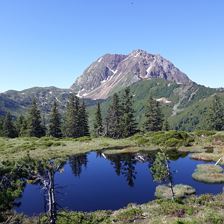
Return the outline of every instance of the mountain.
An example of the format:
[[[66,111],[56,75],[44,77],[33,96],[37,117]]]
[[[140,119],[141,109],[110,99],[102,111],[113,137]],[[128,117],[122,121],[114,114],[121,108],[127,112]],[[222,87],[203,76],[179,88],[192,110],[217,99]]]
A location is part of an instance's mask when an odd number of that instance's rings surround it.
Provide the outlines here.
[[[144,122],[145,105],[146,105],[149,98],[151,96],[159,102],[160,102],[162,110],[165,115],[168,119],[170,124],[173,129],[178,129],[191,131],[192,129],[203,127],[204,117],[205,119],[205,113],[207,109],[211,103],[214,95],[219,93],[224,103],[224,91],[220,89],[210,88],[197,84],[193,82],[190,84],[184,85],[158,78],[159,79],[143,80],[139,81],[135,83],[130,86],[130,90],[133,96],[134,105],[134,109],[136,113],[136,118],[139,124],[139,128],[142,129],[142,125]],[[106,116],[106,112],[112,100],[112,97],[110,97],[101,103],[101,109],[104,118]],[[94,114],[96,107],[91,105],[89,108],[90,120],[91,123],[94,119],[92,115]],[[124,93],[124,90],[118,92],[120,99]]]
[[[64,113],[69,94],[74,93],[84,99],[89,113],[90,127],[93,122],[97,102],[101,102],[103,117],[105,117],[107,109],[111,101],[111,95],[116,92],[122,97],[125,87],[130,86],[134,101],[134,108],[136,112],[136,117],[141,129],[144,121],[145,106],[150,95],[161,103],[163,112],[168,119],[173,129],[192,130],[198,128],[202,128],[205,123],[205,113],[208,107],[211,103],[215,94],[219,94],[224,102],[224,89],[209,88],[193,82],[182,72],[170,62],[159,55],[153,55],[141,50],[137,50],[127,55],[111,54],[107,54],[97,60],[84,71],[83,75],[79,77],[70,89],[62,89],[54,87],[36,87],[20,91],[11,90],[0,94],[0,116],[9,111],[15,116],[26,113],[32,102],[33,97],[36,97],[39,106],[42,113],[46,115],[47,120],[53,101],[57,101],[59,106],[60,112]]]
[[[160,78],[169,81],[175,82],[179,84],[188,85],[193,82],[182,72],[177,68],[169,61],[159,55],[150,54],[145,51],[141,50],[136,50],[127,55],[111,54],[107,54],[101,57],[89,66],[79,78],[75,82],[71,87],[72,90],[77,93],[78,96],[87,98],[96,99],[105,99],[112,94],[132,84],[141,80],[147,80],[155,78]]]
[[[20,91],[10,90],[3,93],[0,93],[0,115],[3,115],[8,111],[15,115],[27,112],[27,109],[31,106],[32,102],[32,99],[35,97],[37,100],[37,102],[42,113],[49,114],[50,111],[54,101],[55,101],[55,99],[59,106],[59,110],[60,109],[62,113],[65,109],[68,98],[71,93],[74,93],[69,89],[62,89],[54,87],[35,87]],[[90,99],[85,99],[85,102],[87,106],[94,105],[97,103],[96,102]]]

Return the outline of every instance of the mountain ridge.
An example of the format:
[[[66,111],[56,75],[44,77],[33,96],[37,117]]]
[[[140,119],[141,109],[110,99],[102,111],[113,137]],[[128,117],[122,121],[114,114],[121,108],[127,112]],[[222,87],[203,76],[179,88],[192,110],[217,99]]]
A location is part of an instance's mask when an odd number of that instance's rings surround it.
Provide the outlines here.
[[[75,82],[71,87],[72,90],[76,92],[78,96],[87,98],[96,99],[105,99],[113,93],[134,83],[141,80],[147,79],[160,78],[182,84],[188,84],[192,83],[188,76],[182,72],[169,61],[161,56],[148,53],[143,50],[139,49],[133,51],[127,55],[111,54],[107,54],[99,58],[95,61],[85,70],[81,76],[77,78]]]
[[[107,54],[99,58],[94,62],[85,70],[88,74],[84,80],[79,77],[77,81],[85,84],[94,94],[90,95],[88,92],[85,96],[84,90],[81,95],[82,85],[76,86],[73,83],[73,88],[67,89],[63,89],[52,86],[48,87],[34,87],[20,91],[14,90],[9,90],[0,94],[0,116],[5,115],[7,111],[11,112],[14,117],[27,112],[27,109],[31,106],[33,97],[36,97],[38,105],[42,113],[48,116],[51,110],[51,106],[55,100],[58,101],[60,113],[64,114],[69,95],[72,93],[76,94],[85,100],[90,117],[90,122],[92,125],[95,106],[98,102],[102,102],[102,111],[105,116],[106,110],[110,102],[111,96],[115,92],[121,95],[125,87],[129,86],[134,97],[134,108],[136,112],[137,119],[141,125],[144,119],[144,107],[150,95],[161,103],[164,113],[170,121],[173,128],[187,129],[190,130],[201,126],[200,122],[202,121],[201,114],[206,109],[204,103],[211,102],[212,96],[220,93],[224,102],[224,88],[211,88],[200,85],[191,80],[170,62],[159,55],[153,55],[141,50],[137,50],[127,55],[111,54]],[[115,71],[118,73],[119,69],[124,71],[126,80],[123,79],[119,80],[119,76],[114,75]],[[95,96],[101,92],[102,88],[101,83],[103,82],[105,89],[99,100],[95,100]],[[155,68],[149,70],[153,58],[157,60]],[[147,70],[156,72],[148,76]],[[197,107],[200,107],[200,113],[197,112]],[[115,84],[108,87],[108,84]],[[161,62],[161,67],[157,64]],[[169,69],[166,75],[166,69]],[[109,82],[104,81],[107,78]],[[89,99],[88,96],[94,96]]]

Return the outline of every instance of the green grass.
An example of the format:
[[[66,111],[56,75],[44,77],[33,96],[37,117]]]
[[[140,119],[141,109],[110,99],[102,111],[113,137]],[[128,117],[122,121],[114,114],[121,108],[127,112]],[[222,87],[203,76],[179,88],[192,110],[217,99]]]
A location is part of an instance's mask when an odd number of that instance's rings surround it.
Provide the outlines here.
[[[210,195],[203,195],[198,197],[194,196],[182,200],[174,201],[162,199],[153,201],[149,203],[138,205],[131,204],[125,208],[115,211],[98,211],[90,213],[76,212],[64,211],[59,213],[58,220],[57,224],[68,224],[72,223],[87,224],[126,224],[130,223],[145,224],[181,224],[224,224],[224,208],[223,204],[224,198],[224,194],[214,196]],[[22,215],[14,215],[11,223],[36,224],[43,224],[48,223],[46,216],[27,218]]]
[[[29,154],[30,158],[42,160],[43,159],[62,158],[66,158],[71,155],[101,150],[105,151],[107,153],[114,153],[146,151],[153,151],[157,150],[162,147],[165,148],[177,148],[181,146],[187,145],[193,142],[194,140],[192,135],[185,132],[171,131],[167,132],[161,132],[142,134],[138,134],[132,137],[125,139],[113,139],[104,137],[100,138],[95,138],[85,137],[73,139],[74,138],[67,138],[59,139],[50,137],[36,138],[27,138],[29,137],[10,139],[4,138],[0,138],[0,162],[9,160],[12,161],[17,161],[24,158]]]

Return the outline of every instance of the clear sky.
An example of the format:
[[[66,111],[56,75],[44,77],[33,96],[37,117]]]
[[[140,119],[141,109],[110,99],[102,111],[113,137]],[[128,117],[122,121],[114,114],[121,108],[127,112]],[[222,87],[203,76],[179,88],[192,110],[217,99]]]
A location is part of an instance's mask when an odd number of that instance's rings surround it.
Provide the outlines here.
[[[35,86],[55,86],[65,88],[70,87],[77,76],[81,74],[86,67],[96,59],[106,53],[128,53],[135,49],[142,49],[152,53],[160,54],[171,61],[194,81],[207,86],[216,87],[224,86],[224,0],[219,0],[0,0],[0,91],[11,89],[20,90]]]

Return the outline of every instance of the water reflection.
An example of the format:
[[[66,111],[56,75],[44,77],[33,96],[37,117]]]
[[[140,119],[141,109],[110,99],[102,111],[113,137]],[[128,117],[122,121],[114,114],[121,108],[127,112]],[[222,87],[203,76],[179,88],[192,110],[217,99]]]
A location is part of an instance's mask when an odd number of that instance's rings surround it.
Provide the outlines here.
[[[60,187],[59,192],[56,196],[61,207],[65,209],[80,211],[91,211],[109,209],[118,209],[123,207],[130,203],[144,203],[154,199],[155,188],[158,184],[154,182],[150,170],[150,168],[155,158],[156,152],[151,153],[143,152],[131,154],[126,153],[109,155],[102,151],[97,153],[93,152],[87,154],[83,154],[71,156],[64,166],[64,173],[55,173],[55,185]],[[174,172],[174,184],[185,184],[190,185],[195,188],[197,194],[212,193],[216,194],[222,192],[223,184],[214,184],[212,185],[198,182],[192,179],[191,175],[194,171],[196,166],[205,162],[192,160],[184,153],[179,153],[175,151],[170,151],[168,155],[171,161],[170,167]],[[44,212],[42,192],[39,185],[27,184],[22,197],[19,201],[22,205],[18,208],[14,208],[19,212],[22,212],[28,215],[38,214]],[[32,200],[32,206],[29,205]]]
[[[70,157],[69,162],[70,165],[73,173],[75,177],[80,177],[81,173],[82,173],[82,169],[87,167],[88,160],[87,155],[88,154],[81,154],[79,155],[74,155]]]
[[[145,163],[148,165],[149,169],[155,158],[156,152],[149,152],[151,153],[145,152],[132,153],[112,154],[106,154],[103,152],[97,152],[96,155],[97,158],[103,158],[110,161],[111,164],[117,176],[123,176],[130,187],[134,187],[135,181],[137,175],[136,166],[137,163]],[[70,165],[74,176],[79,177],[81,175],[83,168],[87,168],[88,161],[88,157],[87,154],[78,154],[80,155],[75,155],[70,157],[69,162]],[[178,152],[175,150],[171,150],[167,153],[169,158],[169,159],[174,160],[174,161],[181,157],[183,158],[187,156],[187,153],[182,153]]]

